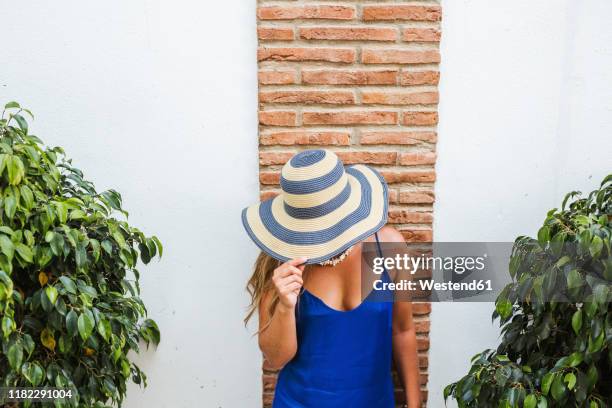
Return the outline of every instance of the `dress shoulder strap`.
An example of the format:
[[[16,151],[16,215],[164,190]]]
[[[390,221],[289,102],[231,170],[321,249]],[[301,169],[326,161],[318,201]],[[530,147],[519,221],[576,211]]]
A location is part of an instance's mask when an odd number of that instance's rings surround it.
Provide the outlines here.
[[[377,252],[378,256],[383,257],[381,245],[379,239],[377,232],[374,234],[375,236],[377,248]]]
[[[377,254],[380,258],[384,258],[380,241],[377,233],[375,233],[376,244],[377,248]],[[388,280],[390,279],[390,276],[386,267],[383,262],[383,271],[384,269],[383,279]]]

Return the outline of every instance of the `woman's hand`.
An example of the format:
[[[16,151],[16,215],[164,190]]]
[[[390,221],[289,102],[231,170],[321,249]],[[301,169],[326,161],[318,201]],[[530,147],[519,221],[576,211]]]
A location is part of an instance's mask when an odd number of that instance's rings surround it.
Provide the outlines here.
[[[302,275],[307,258],[301,257],[286,262],[275,269],[272,279],[274,287],[279,297],[279,307],[283,307],[287,309],[293,309],[296,305],[300,290],[303,285]]]

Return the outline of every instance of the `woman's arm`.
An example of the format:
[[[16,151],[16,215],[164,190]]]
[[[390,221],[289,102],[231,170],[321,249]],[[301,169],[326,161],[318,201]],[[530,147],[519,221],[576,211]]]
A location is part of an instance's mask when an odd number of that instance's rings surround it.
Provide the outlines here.
[[[413,319],[411,302],[404,300],[396,300],[393,307],[392,340],[393,352],[395,364],[406,393],[406,400],[409,408],[421,408],[420,378],[417,349],[416,331]],[[392,252],[387,255],[395,257],[397,251],[403,250],[405,246],[405,241],[401,233],[388,225],[379,231],[379,236],[382,242],[397,244],[383,249]],[[391,271],[391,279],[400,278],[400,276],[395,276],[396,271]]]
[[[307,259],[299,258],[287,262],[278,267],[274,272],[273,280],[273,288],[264,295],[259,306],[259,345],[267,362],[274,368],[280,368],[293,358],[297,350],[297,344],[295,314],[295,306],[303,283],[302,278],[303,264]],[[272,313],[268,312],[276,291],[278,295],[278,301]]]
[[[393,333],[392,337],[394,358],[397,369],[406,392],[406,399],[409,408],[418,408],[421,406],[420,379],[418,361],[416,334],[415,326],[412,316],[412,306],[410,302],[404,301],[399,301],[394,304],[393,315]]]

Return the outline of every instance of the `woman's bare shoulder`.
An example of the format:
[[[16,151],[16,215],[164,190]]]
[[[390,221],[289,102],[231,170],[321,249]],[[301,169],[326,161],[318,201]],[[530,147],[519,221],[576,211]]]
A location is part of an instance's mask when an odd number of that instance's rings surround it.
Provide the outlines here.
[[[378,235],[381,242],[405,242],[403,235],[392,226],[386,225],[382,229],[378,231]]]

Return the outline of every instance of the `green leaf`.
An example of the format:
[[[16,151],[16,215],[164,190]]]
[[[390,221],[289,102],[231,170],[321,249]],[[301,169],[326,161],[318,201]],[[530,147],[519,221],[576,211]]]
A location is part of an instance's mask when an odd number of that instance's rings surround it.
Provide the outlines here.
[[[546,397],[542,395],[541,397],[540,395],[540,399],[538,403],[537,408],[548,408],[547,398]]]
[[[596,302],[603,305],[607,302],[609,291],[612,284],[608,284],[604,283],[603,284],[599,284],[593,289],[593,293],[595,302]]]
[[[15,101],[11,101],[5,104],[5,109],[18,108],[20,108],[20,104]]]
[[[18,114],[14,114],[16,115],[12,115],[12,116],[15,120],[22,131],[27,134],[28,129],[28,125],[27,122],[24,117]]]
[[[569,256],[565,255],[558,260],[555,265],[558,268],[560,268],[572,260],[571,259]]]
[[[1,235],[0,233],[0,249],[3,254],[6,255],[9,260],[11,260],[12,259],[14,255],[15,247],[13,243],[6,235]]]
[[[17,206],[17,202],[14,196],[10,195],[4,198],[4,211],[7,218],[12,219],[14,216],[16,212]]]
[[[566,392],[566,388],[565,385],[562,380],[560,375],[557,375],[553,381],[551,389],[551,393],[553,397],[556,401],[558,401],[562,400]]]
[[[544,395],[548,395],[553,381],[555,377],[554,373],[549,372],[543,377],[542,382],[542,392]]]
[[[512,305],[508,300],[504,300],[499,302],[496,304],[496,310],[499,315],[503,318],[507,318],[511,315],[512,311]]]
[[[571,367],[575,367],[579,365],[583,360],[583,356],[582,353],[578,352],[574,352],[569,356],[567,364]]]
[[[592,364],[589,368],[587,372],[587,378],[589,386],[590,387],[597,383],[599,376],[598,371],[596,366]]]
[[[595,235],[592,240],[589,249],[590,253],[593,258],[597,257],[601,251],[603,247],[603,241],[599,236]]]
[[[582,326],[582,310],[580,309],[573,314],[572,319],[572,327],[576,335],[577,334],[578,335],[580,330]]]
[[[81,337],[85,342],[89,338],[92,332],[95,323],[90,311],[86,310],[85,312],[81,313],[78,319],[78,330]]]
[[[537,400],[535,395],[531,394],[527,396],[524,401],[524,408],[535,408],[537,403]]]
[[[11,185],[16,185],[20,183],[24,176],[25,170],[24,165],[21,159],[17,156],[9,156],[7,159],[6,165],[8,173],[9,183]]]
[[[111,326],[109,321],[105,319],[100,319],[97,326],[97,330],[100,335],[108,342],[110,339],[112,332]]]
[[[577,269],[572,269],[569,273],[567,277],[567,285],[569,289],[581,287],[584,283],[584,281],[580,273]]]
[[[74,310],[71,310],[67,313],[66,318],[66,325],[67,331],[69,336],[74,337],[78,331],[78,318],[79,318],[77,314]]]
[[[161,242],[156,236],[152,236],[151,238],[155,243],[157,245],[158,251],[160,258],[162,257],[163,253],[163,246]]]
[[[74,281],[67,276],[61,276],[58,278],[64,288],[68,293],[76,295],[77,293],[77,289],[75,284]]]
[[[21,365],[23,358],[23,348],[21,344],[16,342],[9,346],[8,353],[7,355],[10,367],[14,370],[18,370]]]
[[[49,300],[52,305],[55,305],[56,301],[57,301],[58,293],[57,289],[54,286],[50,285],[45,288],[45,292]]]
[[[31,363],[25,362],[22,366],[22,372],[24,376],[32,385],[36,387],[42,382],[44,374],[43,368],[36,362]]]
[[[452,391],[454,387],[454,384],[450,384],[446,386],[443,391],[444,400],[446,401],[451,394]]]
[[[54,202],[55,209],[59,220],[62,224],[65,224],[67,220],[68,214],[68,209],[67,205],[63,202]]]
[[[26,334],[23,335],[22,340],[23,347],[26,353],[28,358],[29,358],[34,350],[35,346],[35,345],[34,341],[30,335],[26,333]]]
[[[20,257],[25,261],[29,263],[33,263],[33,256],[32,251],[29,247],[22,243],[18,243],[15,247],[16,250]]]
[[[547,244],[550,240],[550,230],[547,226],[543,226],[538,232],[537,237],[538,235],[538,242],[543,246]]]
[[[567,388],[571,391],[574,387],[576,383],[576,378],[575,374],[571,373],[567,373],[564,378],[564,382],[567,383]]]
[[[21,196],[22,199],[24,204],[27,209],[31,209],[34,205],[34,198],[32,190],[26,185],[22,185],[20,188]]]
[[[101,244],[102,247],[107,254],[112,256],[113,252],[112,251],[113,247],[111,242],[108,240],[103,240]]]
[[[14,331],[16,327],[15,323],[13,319],[5,315],[2,319],[2,330],[5,338],[6,338]]]

